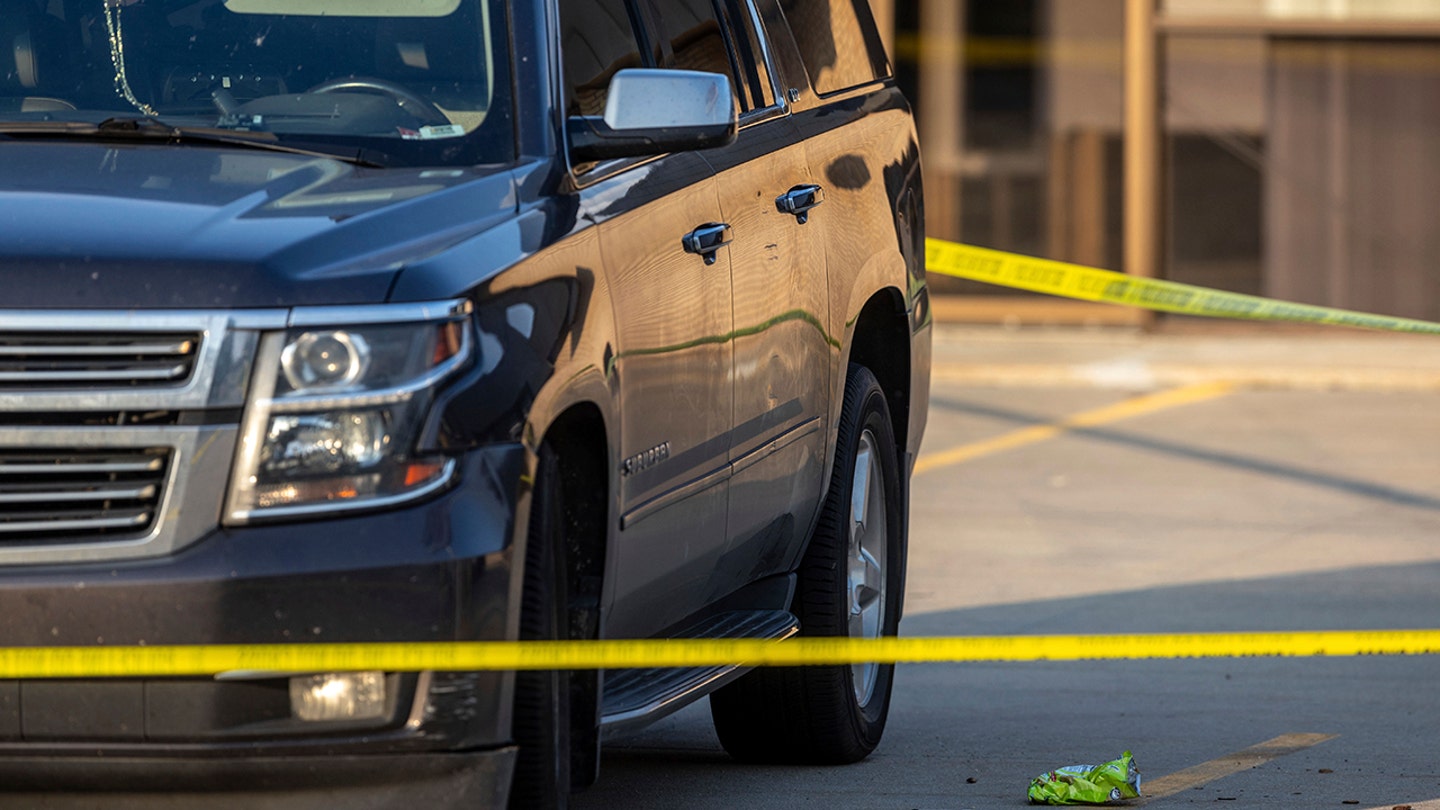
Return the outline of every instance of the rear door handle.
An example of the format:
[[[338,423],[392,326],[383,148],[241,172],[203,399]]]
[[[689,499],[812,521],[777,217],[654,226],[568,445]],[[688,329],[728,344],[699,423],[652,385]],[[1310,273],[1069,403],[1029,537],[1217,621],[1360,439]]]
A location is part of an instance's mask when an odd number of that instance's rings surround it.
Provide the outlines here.
[[[732,229],[728,224],[720,223],[710,223],[698,227],[682,238],[682,245],[686,252],[702,256],[706,264],[710,265],[716,262],[716,255],[719,249],[729,244],[732,240]]]
[[[782,213],[794,215],[800,225],[808,223],[808,212],[822,204],[824,200],[822,188],[815,184],[796,186],[776,199],[777,209]]]

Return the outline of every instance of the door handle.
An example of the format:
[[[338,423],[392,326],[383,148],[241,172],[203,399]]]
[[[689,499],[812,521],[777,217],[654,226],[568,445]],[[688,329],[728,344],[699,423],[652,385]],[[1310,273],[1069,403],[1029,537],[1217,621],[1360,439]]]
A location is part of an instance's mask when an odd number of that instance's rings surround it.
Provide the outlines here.
[[[702,256],[706,264],[710,265],[716,262],[716,255],[719,249],[729,244],[732,240],[732,229],[728,224],[720,223],[710,223],[698,227],[682,238],[682,246],[686,252]]]
[[[794,215],[800,225],[807,224],[809,216],[808,212],[822,204],[824,200],[823,192],[820,186],[811,184],[796,186],[776,199],[776,206],[781,213]]]

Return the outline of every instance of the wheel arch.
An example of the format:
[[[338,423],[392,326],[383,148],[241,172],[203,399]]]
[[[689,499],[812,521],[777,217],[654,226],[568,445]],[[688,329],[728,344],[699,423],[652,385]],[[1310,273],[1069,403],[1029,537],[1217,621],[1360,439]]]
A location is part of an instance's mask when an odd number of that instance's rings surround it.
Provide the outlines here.
[[[577,598],[585,603],[584,608],[587,615],[579,626],[572,620],[571,637],[592,638],[597,637],[601,582],[605,571],[610,504],[609,451],[605,418],[600,408],[592,402],[585,401],[571,405],[554,419],[545,430],[542,442],[559,456],[567,499],[564,505],[567,544],[566,553],[571,604],[575,606]]]
[[[899,457],[904,460],[908,436],[912,372],[911,365],[910,324],[901,292],[894,288],[884,288],[874,293],[862,308],[850,336],[848,363],[841,368],[843,373],[850,363],[864,366],[874,374],[884,393],[889,410]],[[842,391],[844,382],[843,378],[839,383]]]

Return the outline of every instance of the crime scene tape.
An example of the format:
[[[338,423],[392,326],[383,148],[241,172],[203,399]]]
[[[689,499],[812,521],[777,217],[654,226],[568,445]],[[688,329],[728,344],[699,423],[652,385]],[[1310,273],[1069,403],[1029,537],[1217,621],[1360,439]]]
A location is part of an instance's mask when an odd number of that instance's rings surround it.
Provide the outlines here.
[[[1234,293],[1163,280],[1142,278],[1065,262],[1036,258],[929,238],[927,242],[927,272],[1080,300],[1109,303],[1194,316],[1302,323],[1420,334],[1440,334],[1440,323],[1363,313]]]
[[[149,677],[207,676],[234,671],[284,673],[358,671],[613,669],[673,667],[847,665],[866,662],[901,663],[1064,661],[1255,657],[1338,657],[1380,655],[1426,655],[1440,653],[1440,630],[1395,630],[1173,634],[935,637],[862,639],[805,637],[786,640],[730,639],[398,643],[0,648],[0,678]]]
[[[856,639],[849,638],[612,640],[594,641],[461,642],[57,647],[0,647],[0,679],[211,676],[234,671],[274,674],[379,670],[390,671],[568,670],[740,666],[848,665],[867,662],[894,663],[994,662],[1272,657],[1330,657],[1440,654],[1440,629],[1112,635],[1001,636]],[[1422,334],[1440,334],[1440,323],[1383,316],[1243,295],[927,238],[927,272],[1059,296],[1196,316],[1307,323]]]

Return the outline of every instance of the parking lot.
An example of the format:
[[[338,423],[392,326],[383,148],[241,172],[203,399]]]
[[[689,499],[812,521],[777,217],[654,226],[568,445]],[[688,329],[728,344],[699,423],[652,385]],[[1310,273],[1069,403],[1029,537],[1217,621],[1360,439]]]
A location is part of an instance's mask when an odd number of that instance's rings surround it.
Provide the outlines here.
[[[930,425],[913,489],[910,569],[904,636],[1434,628],[1440,621],[1440,340],[1252,328],[1180,328],[1158,333],[939,329]],[[908,665],[900,670],[887,735],[877,753],[861,765],[832,769],[755,767],[733,764],[719,748],[703,702],[606,751],[601,782],[577,802],[581,808],[891,808],[951,810],[1022,806],[1029,779],[1056,766],[1105,761],[1131,749],[1144,774],[1145,807],[1167,808],[1219,802],[1271,808],[1440,808],[1440,657]]]

